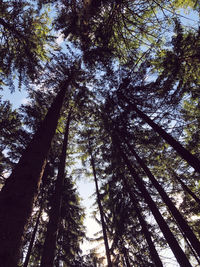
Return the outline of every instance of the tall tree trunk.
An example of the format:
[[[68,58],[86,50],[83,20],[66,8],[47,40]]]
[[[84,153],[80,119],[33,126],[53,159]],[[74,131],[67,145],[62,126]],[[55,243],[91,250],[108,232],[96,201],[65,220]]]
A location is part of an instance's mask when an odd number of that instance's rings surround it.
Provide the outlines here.
[[[101,204],[101,202],[99,190],[97,178],[96,174],[95,161],[93,156],[91,146],[89,142],[89,152],[91,160],[91,164],[93,172],[94,179],[95,183],[97,197],[97,201],[100,214],[101,222],[103,233],[105,248],[107,260],[108,267],[112,267],[112,263],[111,260],[109,247],[107,235],[106,230],[106,225],[104,219],[103,208]]]
[[[171,213],[177,222],[179,226],[183,232],[190,242],[192,246],[200,258],[200,243],[199,241],[185,220],[175,206],[171,200],[158,182],[145,163],[138,155],[135,151],[132,146],[131,147],[127,141],[125,141],[129,148],[132,153],[146,174],[152,183],[159,193],[164,202],[169,209]]]
[[[139,177],[132,166],[126,155],[123,151],[119,145],[119,142],[116,142],[118,144],[119,152],[129,170],[130,173],[137,185],[144,198],[157,222],[163,234],[174,254],[180,266],[185,267],[192,267],[190,263],[185,254],[179,245],[176,239],[162,216],[155,203],[148,192],[143,182]],[[116,139],[119,141],[118,138]]]
[[[149,124],[158,134],[178,152],[181,157],[187,161],[189,165],[193,167],[196,171],[200,173],[200,160],[193,155],[187,150],[177,141],[170,135],[165,131],[158,125],[155,123],[145,114],[136,107],[134,105],[134,108],[133,108],[141,118],[145,120],[145,122]]]
[[[66,160],[68,142],[69,130],[70,123],[71,117],[71,109],[70,111],[67,120],[66,125],[63,143],[62,150],[60,157],[58,169],[57,179],[56,181],[55,190],[53,198],[52,205],[50,212],[45,241],[44,243],[42,257],[40,266],[43,267],[53,267],[55,255],[57,239],[58,232],[60,219],[62,200],[62,193],[64,181]]]
[[[28,249],[25,260],[23,266],[23,267],[27,267],[29,263],[30,258],[33,246],[35,239],[35,238],[39,224],[41,215],[42,213],[43,208],[44,190],[44,184],[42,184],[41,189],[41,194],[40,207],[37,218],[33,232],[31,238]],[[49,164],[47,163],[45,167],[45,169],[43,174],[42,179],[43,182],[47,180],[49,173]]]
[[[145,114],[136,107],[136,105],[132,104],[126,97],[122,96],[129,105],[139,116],[141,118],[155,130],[162,138],[176,150],[181,157],[187,161],[189,165],[193,167],[196,171],[200,173],[200,160],[193,155],[187,150],[177,141],[169,134],[165,131]]]
[[[177,228],[178,226],[179,230],[184,238],[185,244],[187,244],[187,248],[189,248],[195,258],[199,265],[200,267],[200,260],[197,254],[191,245],[187,238],[185,234],[182,230],[178,224],[177,223]],[[190,256],[190,254],[186,253],[184,253],[188,256]],[[184,251],[186,251],[185,249]]]
[[[41,215],[43,208],[43,206],[41,202],[39,213],[38,211],[38,213],[37,218],[33,232],[31,238],[28,249],[25,260],[23,266],[23,267],[27,267],[28,265],[32,250],[35,239],[35,238],[39,224]]]
[[[17,265],[22,238],[25,226],[27,223],[31,213],[34,200],[37,195],[43,173],[46,163],[47,156],[51,145],[51,142],[56,130],[57,124],[69,81],[67,81],[62,87],[51,106],[44,120],[27,147],[15,168],[10,176],[6,181],[5,185],[0,193],[0,262],[2,267],[13,267]]]
[[[149,247],[149,251],[153,262],[154,262],[156,267],[163,267],[163,265],[158,254],[151,237],[151,235],[148,229],[146,222],[142,216],[142,214],[141,214],[137,204],[138,202],[135,197],[131,189],[129,184],[128,184],[126,179],[123,179],[123,181],[126,191],[128,192],[135,210],[137,216],[139,221],[142,228],[142,231],[144,235],[146,240]]]

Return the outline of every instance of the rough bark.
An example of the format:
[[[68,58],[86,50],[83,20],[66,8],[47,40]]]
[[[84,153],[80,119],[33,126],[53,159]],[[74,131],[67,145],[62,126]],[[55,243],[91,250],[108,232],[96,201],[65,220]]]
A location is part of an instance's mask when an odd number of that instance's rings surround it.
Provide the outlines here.
[[[59,227],[62,199],[62,193],[65,174],[65,169],[67,150],[68,143],[69,129],[70,122],[71,116],[71,110],[68,115],[64,137],[63,143],[62,150],[60,157],[58,169],[58,173],[56,182],[54,195],[50,212],[45,241],[44,243],[42,257],[40,266],[43,267],[53,267],[54,263],[55,254],[56,248],[57,238]]]
[[[30,142],[12,173],[6,182],[0,193],[0,263],[2,267],[13,267],[17,265],[21,243],[25,226],[26,225],[31,214],[33,203],[36,196],[37,196],[39,187],[46,163],[47,158],[53,136],[54,136],[60,114],[60,112],[68,85],[69,80],[65,82],[62,87],[51,106],[44,120],[34,136],[31,142]]]

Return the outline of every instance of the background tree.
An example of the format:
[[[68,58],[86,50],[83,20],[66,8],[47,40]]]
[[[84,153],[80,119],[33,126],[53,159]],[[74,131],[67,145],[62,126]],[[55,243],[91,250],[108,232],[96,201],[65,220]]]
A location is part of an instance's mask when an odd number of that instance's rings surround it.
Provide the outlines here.
[[[0,46],[1,64],[0,85],[8,85],[14,91],[14,86],[13,81],[17,75],[20,86],[22,81],[28,78],[34,79],[41,70],[42,62],[47,61],[49,57],[47,49],[47,46],[51,45],[53,38],[50,34],[50,20],[48,16],[48,11],[44,10],[39,14],[34,4],[29,1],[5,1],[1,1],[0,10],[1,17],[0,22],[0,31],[1,37]]]

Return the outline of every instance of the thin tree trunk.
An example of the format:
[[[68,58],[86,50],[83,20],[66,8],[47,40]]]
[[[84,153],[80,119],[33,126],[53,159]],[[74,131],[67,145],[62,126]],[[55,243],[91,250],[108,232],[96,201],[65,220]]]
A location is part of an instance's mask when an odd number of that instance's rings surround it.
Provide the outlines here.
[[[130,172],[131,175],[135,181],[144,198],[156,220],[163,234],[174,254],[180,266],[185,267],[192,267],[190,263],[185,254],[179,245],[176,239],[162,216],[155,203],[148,192],[143,182],[139,177],[132,166],[124,152],[123,152],[121,148],[120,148],[119,152],[123,159]]]
[[[66,160],[68,142],[69,130],[70,123],[71,117],[71,111],[70,111],[67,119],[64,138],[61,155],[60,156],[60,160],[58,168],[57,180],[56,181],[55,190],[53,198],[52,205],[50,212],[45,241],[44,243],[42,257],[40,267],[53,267],[55,255],[57,239],[58,232],[60,219],[61,210],[62,198],[62,193],[64,181]]]
[[[109,247],[107,235],[106,230],[106,225],[104,219],[103,208],[102,208],[100,196],[98,184],[96,173],[95,163],[94,158],[92,154],[91,147],[90,143],[89,146],[89,152],[91,160],[91,164],[93,172],[94,179],[95,183],[97,197],[97,201],[100,214],[101,222],[103,233],[105,247],[107,260],[108,267],[112,267],[112,263],[111,260]]]
[[[57,124],[69,81],[66,81],[66,85],[64,84],[56,97],[39,129],[38,129],[29,145],[27,147],[15,168],[10,176],[6,181],[5,185],[0,193],[0,262],[2,267],[13,267],[17,265],[22,238],[25,226],[26,225],[31,214],[33,203],[36,196],[37,196],[39,187],[46,163],[47,156],[51,145],[51,142],[56,130]]]
[[[24,263],[23,267],[27,267],[28,265],[32,250],[35,239],[35,238],[39,224],[41,215],[43,208],[43,206],[41,202],[39,213],[38,211],[38,214],[37,219],[35,225],[31,238],[28,249]]]
[[[129,102],[130,105],[135,112],[148,124],[169,144],[176,150],[181,157],[187,161],[189,165],[193,167],[196,171],[200,173],[200,160],[193,155],[187,150],[177,141],[169,134],[165,131],[145,114],[141,111],[134,105]]]
[[[175,206],[162,187],[158,182],[145,163],[138,155],[135,151],[132,146],[131,147],[127,141],[125,141],[129,148],[140,165],[145,172],[148,177],[152,183],[159,193],[164,202],[169,209],[171,213],[177,222],[183,232],[190,242],[192,246],[200,258],[200,243],[199,241],[185,220]]]
[[[185,242],[188,246],[188,247],[191,251],[192,253],[199,265],[200,267],[200,261],[197,254],[194,250],[187,238],[185,234],[182,230],[178,224],[177,226],[179,230],[183,236],[185,240]],[[187,255],[186,252],[185,254]],[[172,217],[172,214],[171,215]]]
[[[141,214],[137,204],[138,201],[136,199],[129,185],[128,184],[126,179],[123,179],[123,182],[125,186],[126,191],[129,193],[135,211],[139,221],[142,228],[142,231],[144,235],[146,240],[149,247],[150,254],[153,262],[154,262],[156,267],[163,267],[162,261],[161,261],[156,249],[152,240],[151,235],[148,229],[146,222],[142,216],[142,214]]]
[[[185,192],[187,192],[200,206],[200,199],[196,196],[194,192],[192,192],[188,186],[173,172],[173,174],[175,177],[180,183]]]
[[[41,194],[40,207],[37,218],[33,232],[31,238],[28,249],[25,260],[23,266],[23,267],[27,267],[29,263],[30,258],[33,246],[35,239],[35,238],[39,224],[41,215],[43,208],[44,189],[44,185],[42,183],[41,190]],[[45,167],[44,174],[43,172],[42,180],[43,182],[48,178],[49,172],[48,162]]]

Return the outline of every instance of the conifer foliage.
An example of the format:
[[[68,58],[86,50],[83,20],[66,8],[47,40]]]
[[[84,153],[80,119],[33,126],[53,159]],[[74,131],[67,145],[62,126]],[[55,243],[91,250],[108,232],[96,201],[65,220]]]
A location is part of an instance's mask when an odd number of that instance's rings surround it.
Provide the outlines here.
[[[51,267],[68,266],[72,267],[119,266],[157,267],[168,266],[168,261],[164,255],[169,254],[174,265],[193,267],[200,265],[200,196],[199,192],[200,152],[199,142],[200,138],[200,93],[199,28],[184,25],[184,16],[178,12],[186,8],[198,18],[199,1],[154,1],[108,0],[104,1],[90,0],[43,0],[33,1],[3,0],[0,4],[0,89],[14,91],[19,86],[28,91],[30,101],[18,109],[13,109],[11,103],[1,99],[0,108],[0,267]],[[83,176],[91,176],[94,183],[95,208],[94,216],[101,228],[97,241],[103,244],[105,255],[98,255],[98,251],[92,250],[85,255],[80,246],[87,239],[87,232],[84,224],[85,212],[76,185],[77,178],[82,179]]]

